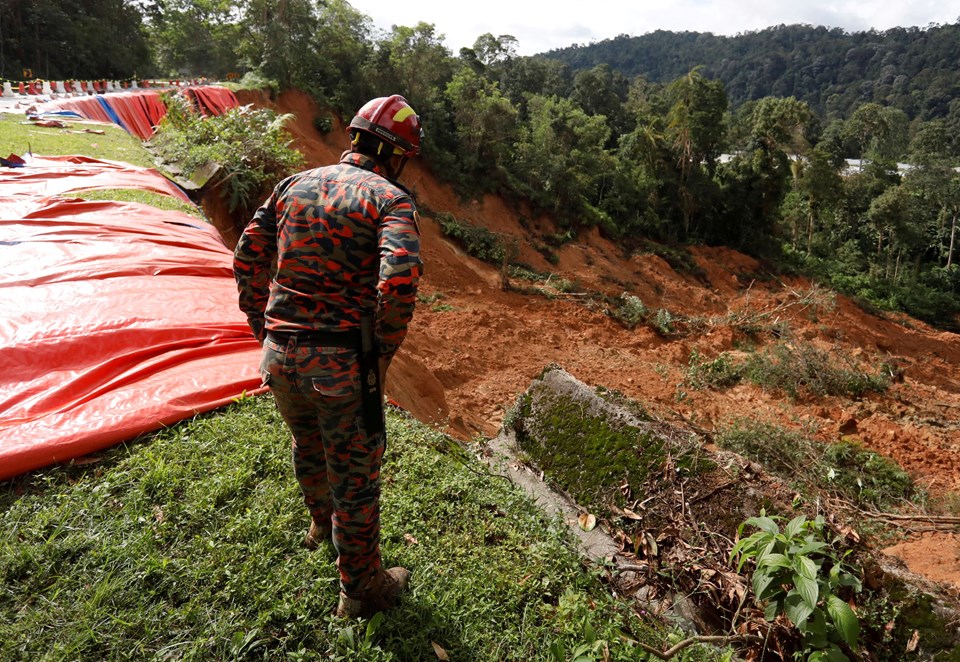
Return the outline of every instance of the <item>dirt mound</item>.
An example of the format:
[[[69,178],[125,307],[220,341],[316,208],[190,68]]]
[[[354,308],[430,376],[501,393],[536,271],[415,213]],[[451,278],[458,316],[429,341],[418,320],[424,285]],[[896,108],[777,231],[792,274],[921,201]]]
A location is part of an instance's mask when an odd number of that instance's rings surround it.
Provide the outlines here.
[[[419,419],[437,424],[462,440],[496,435],[505,412],[547,364],[556,363],[582,382],[616,390],[641,403],[654,416],[709,431],[727,421],[745,417],[800,428],[827,442],[847,438],[894,459],[936,498],[960,491],[960,335],[935,330],[910,318],[872,315],[843,297],[824,292],[803,278],[773,278],[756,260],[726,248],[692,247],[695,264],[681,274],[664,259],[652,254],[627,255],[593,229],[558,248],[551,264],[531,241],[557,232],[551,221],[512,207],[496,196],[464,201],[434,177],[424,162],[413,161],[403,177],[425,211],[422,227],[425,270],[418,309],[387,386],[388,396]],[[692,351],[711,359],[753,340],[743,331],[752,324],[789,332],[789,338],[874,365],[886,363],[894,380],[885,392],[854,399],[836,396],[794,399],[744,383],[722,391],[685,386]],[[537,270],[576,283],[581,291],[613,298],[625,293],[638,297],[647,308],[686,321],[687,332],[662,335],[646,324],[630,329],[613,319],[602,305],[585,305],[586,297],[560,293],[551,298],[502,290],[499,269],[471,258],[443,235],[433,214],[441,211],[519,240],[521,261]],[[334,162],[347,144],[342,123],[333,117],[333,131],[321,136],[314,127],[314,116],[329,116],[302,93],[287,92],[275,99],[243,93],[239,100],[296,114],[290,129],[311,166]],[[954,532],[907,539],[893,549],[916,572],[960,586],[959,543]]]

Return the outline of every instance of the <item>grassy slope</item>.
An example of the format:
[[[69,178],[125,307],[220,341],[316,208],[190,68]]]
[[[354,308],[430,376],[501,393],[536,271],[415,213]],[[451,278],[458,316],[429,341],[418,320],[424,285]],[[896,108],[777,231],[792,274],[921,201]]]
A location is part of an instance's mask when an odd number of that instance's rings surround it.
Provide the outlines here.
[[[382,546],[386,564],[402,564],[414,570],[413,588],[400,607],[364,623],[333,618],[337,576],[327,548],[311,553],[299,546],[307,522],[289,463],[289,437],[269,397],[252,398],[103,453],[96,463],[46,469],[0,485],[0,659],[98,660],[105,659],[260,659],[438,660],[438,646],[453,660],[561,660],[602,658],[606,647],[612,660],[648,659],[630,640],[659,641],[663,636],[609,596],[595,571],[582,565],[563,527],[546,519],[527,498],[506,481],[486,475],[475,460],[450,451],[454,442],[395,411],[389,413],[389,448],[384,469]],[[43,143],[31,137],[36,154],[79,153],[148,165],[148,158],[129,147],[129,140],[108,129],[114,150],[102,136],[81,135],[84,142]],[[0,121],[0,142],[24,142],[22,125],[7,118]],[[687,651],[680,659],[710,659],[708,652]]]
[[[365,624],[351,624],[331,616],[336,598],[336,576],[328,548],[311,553],[300,546],[306,519],[289,463],[289,439],[270,397],[249,398],[220,412],[191,420],[149,438],[111,450],[97,464],[49,469],[9,484],[0,498],[0,659],[138,659],[169,656],[188,659],[282,658],[431,659],[435,641],[455,660],[553,659],[547,649],[556,640],[568,654],[587,639],[586,624],[611,641],[615,659],[642,659],[617,633],[649,639],[645,626],[607,596],[594,574],[583,569],[564,532],[506,481],[482,474],[477,463],[464,464],[448,452],[450,440],[395,411],[389,417],[390,444],[384,474],[382,550],[387,564],[402,564],[414,571],[413,590],[398,609],[385,614],[367,641]]]

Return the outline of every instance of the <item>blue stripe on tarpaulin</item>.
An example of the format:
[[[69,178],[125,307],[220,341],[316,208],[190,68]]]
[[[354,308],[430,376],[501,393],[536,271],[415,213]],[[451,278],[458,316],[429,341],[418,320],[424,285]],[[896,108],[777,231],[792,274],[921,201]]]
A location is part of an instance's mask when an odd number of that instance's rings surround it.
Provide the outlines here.
[[[120,126],[129,133],[130,129],[125,125],[106,99],[100,96],[95,96],[96,99],[104,110],[112,122]]]

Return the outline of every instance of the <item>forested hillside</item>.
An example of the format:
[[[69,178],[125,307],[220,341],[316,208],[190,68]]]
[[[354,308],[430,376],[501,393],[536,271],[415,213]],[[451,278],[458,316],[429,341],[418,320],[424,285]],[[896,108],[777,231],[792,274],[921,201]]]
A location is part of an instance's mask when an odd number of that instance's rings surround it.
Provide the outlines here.
[[[960,63],[955,55],[960,51],[960,23],[920,27],[900,27],[880,32],[875,31],[848,33],[841,29],[800,25],[782,25],[729,37],[709,33],[656,31],[637,37],[622,35],[585,46],[574,45],[545,54],[578,70],[606,63],[627,77],[642,76],[656,83],[668,83],[700,65],[704,76],[722,81],[733,107],[768,96],[795,97],[826,117],[847,117],[860,103],[873,102],[898,108],[910,118],[930,119],[949,116],[960,87]]]
[[[876,308],[901,311],[946,328],[956,328],[960,301],[957,231],[960,204],[960,110],[955,53],[960,52],[960,24],[857,34],[811,27],[779,27],[733,38],[660,32],[532,57],[517,56],[514,36],[481,34],[472,46],[453,55],[431,23],[420,22],[378,33],[369,18],[343,0],[316,3],[311,0],[212,2],[197,0],[15,0],[0,5],[0,67],[4,76],[21,75],[21,66],[41,77],[143,75],[238,80],[247,88],[306,90],[330,116],[317,121],[326,130],[372,97],[401,92],[421,115],[426,130],[424,162],[467,198],[494,192],[527,209],[530,219],[546,213],[557,221],[560,231],[539,241],[544,255],[554,259],[557,249],[585,229],[599,228],[625,251],[655,252],[683,265],[686,245],[730,246],[764,259],[774,272],[798,271]],[[131,48],[121,53],[100,32],[76,28],[91,16],[105,16],[111,7],[124,23]],[[448,232],[466,237],[482,219],[462,218],[445,223]],[[257,203],[265,191],[250,187],[244,207]],[[650,67],[644,76],[626,65]]]

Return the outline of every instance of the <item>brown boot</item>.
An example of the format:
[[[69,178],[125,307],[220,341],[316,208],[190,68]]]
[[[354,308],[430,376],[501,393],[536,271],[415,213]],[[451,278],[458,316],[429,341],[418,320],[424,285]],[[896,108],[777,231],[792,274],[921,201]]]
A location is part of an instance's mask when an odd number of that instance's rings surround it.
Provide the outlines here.
[[[331,540],[332,532],[332,527],[319,525],[312,519],[310,528],[304,539],[303,546],[310,550],[315,550],[324,542]]]
[[[393,567],[387,570],[380,570],[367,581],[366,585],[359,590],[349,594],[341,590],[336,615],[347,618],[369,617],[376,613],[393,607],[400,593],[408,588],[411,571],[401,567]]]

